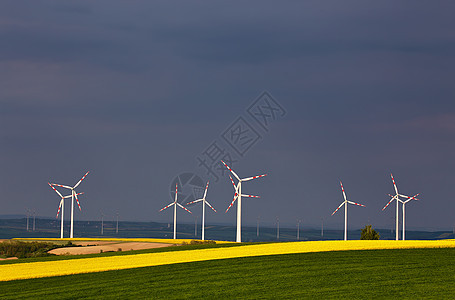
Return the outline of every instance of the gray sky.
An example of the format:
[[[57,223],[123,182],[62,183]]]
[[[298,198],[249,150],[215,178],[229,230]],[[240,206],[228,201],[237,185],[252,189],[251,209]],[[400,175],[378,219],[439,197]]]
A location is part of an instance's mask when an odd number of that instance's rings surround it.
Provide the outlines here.
[[[282,223],[295,224],[296,219],[304,219],[303,224],[316,225],[324,217],[326,223],[339,228],[343,223],[343,211],[329,217],[343,199],[338,180],[343,181],[348,198],[368,207],[349,207],[349,222],[353,229],[371,222],[375,227],[392,226],[395,206],[382,210],[394,190],[390,178],[392,171],[402,193],[410,195],[421,193],[419,202],[409,203],[406,208],[407,228],[451,228],[454,224],[455,164],[453,156],[455,148],[455,65],[454,4],[449,1],[430,2],[292,1],[285,3],[261,1],[239,2],[63,1],[3,1],[0,11],[0,206],[0,214],[25,213],[25,208],[35,209],[38,215],[55,217],[60,198],[47,186],[47,181],[74,185],[87,170],[91,172],[80,186],[82,211],[74,213],[77,220],[98,219],[100,210],[111,216],[118,212],[123,220],[172,221],[172,211],[157,212],[171,201],[170,189],[175,176],[189,172],[211,181],[207,198],[219,213],[207,212],[207,222],[235,223],[235,209],[225,212],[233,197],[233,186],[226,175],[218,180],[208,175],[198,161],[214,142],[235,159],[232,168],[242,177],[268,173],[267,177],[243,184],[244,192],[262,197],[243,201],[243,222],[253,224],[260,215],[262,222],[272,224],[278,215]],[[250,105],[265,103],[261,95],[265,90],[284,110],[268,117],[265,129],[247,112]],[[239,155],[227,141],[239,117],[257,133],[245,138]],[[178,210],[179,221],[193,222],[195,215],[201,215],[201,206],[190,206],[194,216]]]

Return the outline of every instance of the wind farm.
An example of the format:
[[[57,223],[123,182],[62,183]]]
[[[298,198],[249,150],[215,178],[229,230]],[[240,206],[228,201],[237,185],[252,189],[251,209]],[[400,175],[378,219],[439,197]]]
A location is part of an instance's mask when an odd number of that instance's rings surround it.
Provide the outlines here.
[[[0,52],[0,299],[451,299],[455,293],[453,265],[455,261],[455,162],[455,84],[454,3],[449,1],[409,3],[394,1],[357,2],[287,1],[204,2],[140,1],[45,1],[3,1],[0,12],[2,46]]]

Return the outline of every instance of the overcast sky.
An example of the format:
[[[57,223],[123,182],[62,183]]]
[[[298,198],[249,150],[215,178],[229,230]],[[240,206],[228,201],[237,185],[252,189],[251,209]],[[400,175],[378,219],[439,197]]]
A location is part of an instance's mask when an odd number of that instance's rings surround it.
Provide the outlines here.
[[[110,217],[118,212],[123,220],[172,222],[172,210],[158,211],[171,202],[174,179],[184,173],[194,174],[193,181],[187,183],[183,174],[182,198],[187,196],[210,179],[207,199],[219,212],[206,211],[207,223],[235,223],[236,209],[225,212],[235,194],[230,179],[215,165],[221,157],[230,158],[232,167],[241,178],[266,173],[267,177],[244,183],[242,191],[262,198],[242,200],[244,224],[255,224],[259,215],[262,222],[272,224],[278,216],[281,222],[292,225],[300,218],[306,226],[320,224],[322,218],[331,226],[342,229],[343,211],[330,215],[343,201],[339,180],[343,181],[348,198],[368,207],[349,206],[350,228],[359,228],[371,222],[374,227],[393,227],[395,206],[380,211],[394,191],[390,176],[393,171],[400,192],[411,196],[420,192],[419,200],[406,205],[407,228],[448,229],[454,227],[455,193],[455,31],[454,4],[450,1],[379,1],[291,1],[287,2],[249,1],[230,2],[110,1],[3,1],[0,11],[0,214],[25,214],[25,208],[36,210],[37,215],[55,217],[60,199],[46,182],[74,185],[86,171],[91,172],[78,188],[82,210],[75,213],[75,220],[100,219],[100,210]],[[200,204],[189,207],[194,215],[178,210],[179,222],[193,222],[202,209]],[[207,173],[202,161],[215,173]]]

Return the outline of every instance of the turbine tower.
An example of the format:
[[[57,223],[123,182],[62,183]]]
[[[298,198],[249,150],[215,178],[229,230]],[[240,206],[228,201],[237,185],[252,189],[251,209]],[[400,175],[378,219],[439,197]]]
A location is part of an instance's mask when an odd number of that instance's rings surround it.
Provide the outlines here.
[[[116,234],[118,234],[118,227],[119,217],[119,213],[116,213]]]
[[[70,238],[73,238],[73,232],[74,212],[74,197],[76,200],[79,208],[81,211],[81,209],[77,196],[78,195],[75,190],[85,178],[89,173],[89,170],[76,184],[76,185],[72,187],[65,185],[58,184],[52,183],[52,185],[68,189],[72,190],[71,191],[71,197],[72,201],[71,206],[71,221],[70,234]]]
[[[300,240],[300,226],[301,220],[299,220],[301,219],[297,220],[297,240]]]
[[[101,221],[101,235],[105,234],[104,233],[104,218],[105,214],[103,214],[103,213],[100,209]]]
[[[191,202],[187,203],[187,205],[195,203],[202,201],[203,205],[202,206],[202,240],[205,240],[205,205],[208,205],[216,214],[216,210],[212,207],[208,201],[206,201],[206,197],[209,183],[209,180],[207,183],[203,197],[203,198],[195,200]]]
[[[414,195],[416,196],[411,197],[407,200],[402,202],[402,216],[403,219],[402,224],[402,240],[405,240],[405,204],[412,200],[419,200],[416,198],[419,194]]]
[[[235,192],[233,200],[227,209],[226,214],[228,211],[232,206],[236,200],[238,200],[237,207],[237,223],[236,242],[241,242],[241,203],[242,197],[257,198],[261,198],[258,196],[248,195],[242,194],[242,182],[244,182],[263,177],[268,175],[266,174],[240,179],[238,175],[223,161],[221,161],[226,167],[234,176],[238,181],[238,182],[236,186],[231,176],[229,175],[230,178],[235,190]]]
[[[410,197],[406,195],[399,194],[396,183],[394,179],[393,175],[391,172],[391,177],[394,187],[396,194],[394,195],[396,196],[388,195],[392,197],[382,210],[383,212],[387,206],[396,199],[396,231],[396,240],[399,240],[399,203],[400,201],[403,205],[403,241],[404,239],[404,226],[405,228],[404,221],[404,207],[405,203],[399,198],[401,197],[407,199],[406,203],[410,200],[417,200],[419,199],[414,198],[420,194],[418,194],[412,197]]]
[[[175,197],[175,201],[166,206],[160,210],[160,212],[172,206],[174,206],[174,226],[173,235],[173,239],[176,239],[176,228],[177,210],[177,206],[181,207],[183,209],[192,214],[191,212],[179,203],[177,202],[178,188],[178,183],[176,183]]]
[[[64,196],[56,189],[49,183],[48,183],[51,188],[59,195],[61,199],[56,217],[57,219],[61,210],[61,237],[59,238],[63,239],[64,235],[64,200],[65,198],[69,198],[72,196],[70,195]],[[76,195],[80,195],[84,193],[82,192],[83,193],[79,193]]]
[[[340,182],[340,183],[344,199],[344,200],[340,206],[332,213],[332,217],[344,204],[345,206],[345,218],[344,237],[345,242],[347,239],[347,214],[348,204],[356,205],[360,206],[365,207],[364,205],[347,200],[346,194],[345,193],[344,188],[341,181]]]
[[[27,223],[26,227],[27,233],[29,230],[29,217],[31,213],[30,209],[26,208],[26,215],[27,221],[26,225]]]

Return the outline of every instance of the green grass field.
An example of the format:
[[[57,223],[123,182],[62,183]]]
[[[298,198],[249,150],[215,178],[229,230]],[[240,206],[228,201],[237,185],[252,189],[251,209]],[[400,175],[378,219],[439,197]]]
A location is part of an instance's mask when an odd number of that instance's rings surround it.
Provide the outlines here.
[[[359,298],[452,298],[455,293],[455,249],[411,249],[401,250],[346,251],[268,256],[199,262],[67,276],[5,282],[0,282],[0,298],[10,299],[41,298],[91,299],[158,298],[162,299],[201,298],[219,299],[244,298]]]

